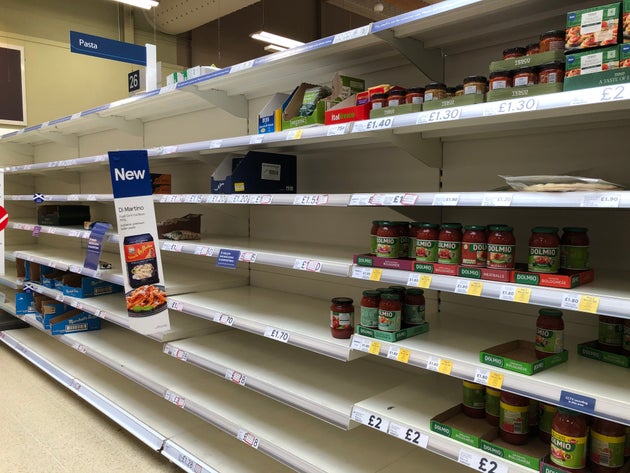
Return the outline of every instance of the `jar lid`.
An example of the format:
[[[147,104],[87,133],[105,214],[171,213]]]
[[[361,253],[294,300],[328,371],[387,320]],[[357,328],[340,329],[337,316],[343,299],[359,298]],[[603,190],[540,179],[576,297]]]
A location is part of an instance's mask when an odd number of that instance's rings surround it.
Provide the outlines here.
[[[557,61],[555,62],[544,64],[539,66],[540,71],[552,69],[560,69],[564,70],[565,66],[564,62]]]
[[[559,230],[558,227],[535,227],[531,229],[532,233],[552,233],[557,234],[558,230]]]
[[[522,67],[524,68],[519,68],[519,69],[515,71],[515,75],[517,75],[523,73],[534,73],[536,72],[536,68],[534,67]]]
[[[336,298],[332,298],[331,302],[335,304],[342,305],[346,305],[351,304],[353,303],[353,299],[348,297],[334,297]]]
[[[510,77],[510,79],[513,75],[513,72],[511,71],[495,71],[491,73],[490,74],[490,79],[492,79],[498,77]]]
[[[437,82],[432,82],[428,84],[425,87],[426,90],[431,89],[437,89],[446,90],[447,86],[443,83]]]
[[[488,228],[486,226],[482,225],[467,225],[463,227],[466,230],[473,230],[484,231]]]
[[[381,299],[390,300],[400,300],[400,295],[392,292],[388,293],[385,293],[381,294]]]
[[[381,224],[382,221],[380,220],[372,220],[372,224],[376,225],[377,224]]]
[[[377,291],[381,294],[394,292],[391,289],[387,287],[380,287],[382,288],[377,288],[376,291]]]
[[[419,222],[419,226],[423,228],[438,228],[439,226],[438,224],[432,223],[421,222],[420,224]]]
[[[371,100],[380,99],[387,99],[387,98],[389,94],[387,93],[378,93],[371,96]]]
[[[441,226],[441,228],[446,229],[461,229],[462,227],[463,226],[459,223],[443,223]]]
[[[408,90],[402,89],[395,89],[397,90],[392,90],[388,92],[389,96],[398,95],[406,95],[407,91]]]
[[[394,221],[393,224],[403,226],[407,226],[411,223],[407,221]]]
[[[407,89],[407,94],[414,93],[424,93],[425,89],[426,88],[420,87],[415,87]]]
[[[496,225],[491,225],[487,228],[491,231],[494,232],[500,231],[501,232],[511,232],[513,231],[513,227],[506,225],[498,224]]]
[[[476,76],[472,75],[474,76],[469,76],[463,79],[463,83],[466,84],[472,82],[479,82],[486,83],[489,81],[488,80],[485,76],[481,76],[481,75]]]
[[[516,53],[518,54],[525,55],[527,50],[523,47],[511,47],[513,48],[508,48],[503,51],[503,56],[508,55]]]
[[[362,292],[363,297],[364,296],[371,297],[379,297],[381,293],[377,290],[366,290]]]
[[[588,228],[584,227],[563,227],[562,231],[566,233],[569,232],[580,233],[584,233],[588,231]]]
[[[419,288],[409,288],[406,290],[406,294],[411,295],[422,295],[424,294],[424,290]]]
[[[393,226],[397,225],[397,222],[393,221],[380,221],[380,225],[385,226]]]
[[[565,36],[566,32],[565,30],[551,30],[541,34],[540,39],[552,38],[556,37],[560,38],[564,41]]]
[[[559,310],[555,309],[540,309],[539,312],[540,315],[556,317],[562,317],[563,313]]]
[[[393,285],[388,287],[395,293],[403,293],[406,291],[406,287],[405,286]]]

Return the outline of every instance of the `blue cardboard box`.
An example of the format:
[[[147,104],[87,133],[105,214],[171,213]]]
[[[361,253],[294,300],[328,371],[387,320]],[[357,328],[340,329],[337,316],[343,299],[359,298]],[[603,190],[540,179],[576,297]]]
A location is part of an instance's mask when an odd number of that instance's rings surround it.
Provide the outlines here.
[[[245,156],[233,155],[226,157],[216,169],[211,177],[211,190],[212,194],[257,193],[271,194],[284,193],[296,193],[297,170],[296,161],[296,156],[255,151],[249,151]]]
[[[101,321],[98,317],[78,309],[74,309],[63,314],[51,317],[44,318],[44,325],[48,325],[46,328],[51,330],[51,335],[63,335],[63,334],[97,330],[101,328]]]
[[[36,312],[35,306],[34,295],[32,292],[26,293],[25,291],[20,293],[16,293],[16,315],[20,315],[35,314]]]
[[[81,298],[98,296],[121,292],[122,286],[109,282],[94,278],[73,273],[66,273],[61,279],[59,288],[64,295]]]
[[[260,134],[271,133],[281,131],[282,127],[282,113],[290,97],[290,94],[276,93],[272,97],[267,104],[266,104],[258,115],[258,133]]]

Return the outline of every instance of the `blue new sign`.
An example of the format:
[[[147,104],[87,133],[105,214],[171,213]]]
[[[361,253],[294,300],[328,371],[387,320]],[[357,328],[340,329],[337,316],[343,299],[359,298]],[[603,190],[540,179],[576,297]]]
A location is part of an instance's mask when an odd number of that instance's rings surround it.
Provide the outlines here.
[[[128,150],[126,151],[117,151],[109,152],[110,173],[112,181],[113,193],[116,199],[120,198],[142,196],[151,196],[152,190],[148,160],[148,154],[146,150]]]
[[[74,31],[70,31],[70,40],[71,52],[93,56],[123,62],[145,66],[147,65],[146,48],[142,46],[87,34]]]

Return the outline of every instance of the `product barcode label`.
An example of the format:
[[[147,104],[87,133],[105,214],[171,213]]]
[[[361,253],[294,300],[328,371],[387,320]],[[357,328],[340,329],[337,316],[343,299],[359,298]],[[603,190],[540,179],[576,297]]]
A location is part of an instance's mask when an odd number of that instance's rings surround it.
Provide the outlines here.
[[[413,428],[392,422],[390,422],[388,434],[417,446],[424,448],[427,448],[429,437],[424,434]]]
[[[246,386],[247,376],[242,373],[239,372],[231,369],[227,369],[225,374],[225,378],[230,381],[234,383],[243,386]]]
[[[342,135],[346,133],[350,124],[346,123],[344,124],[332,125],[328,126],[327,132],[327,136],[331,136]]]
[[[360,408],[361,407],[354,406],[352,410],[351,417],[354,421],[385,433],[389,432],[388,431],[390,421],[388,419]]]
[[[506,464],[473,451],[465,449],[461,449],[458,456],[458,461],[459,463],[483,473],[508,473],[508,468]]]
[[[167,390],[164,395],[164,398],[168,401],[176,405],[181,408],[185,407],[186,402],[184,398],[169,390]]]

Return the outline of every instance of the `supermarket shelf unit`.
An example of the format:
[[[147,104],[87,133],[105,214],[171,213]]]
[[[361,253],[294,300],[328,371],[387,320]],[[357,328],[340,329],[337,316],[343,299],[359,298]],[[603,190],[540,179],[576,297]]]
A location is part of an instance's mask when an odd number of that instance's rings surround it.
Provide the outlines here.
[[[255,120],[256,107],[272,92],[289,89],[301,81],[325,83],[335,71],[382,81],[377,72],[402,68],[421,63],[422,77],[440,78],[434,52],[438,48],[453,56],[531,36],[533,28],[548,28],[570,8],[589,6],[589,2],[558,1],[552,8],[542,0],[448,0],[437,5],[219,71],[209,75],[4,135],[0,141],[7,180],[32,176],[38,193],[44,189],[45,202],[86,202],[104,209],[112,206],[112,191],[77,179],[76,192],[62,194],[47,182],[71,180],[86,173],[105,176],[108,144],[122,133],[148,152],[152,165],[168,165],[173,172],[228,153],[259,149],[304,155],[307,175],[309,162],[347,154],[353,165],[375,170],[380,163],[373,155],[363,159],[363,151],[390,150],[397,167],[413,156],[413,171],[438,179],[423,193],[393,180],[358,186],[359,175],[325,191],[305,179],[307,193],[295,195],[212,195],[201,189],[153,197],[157,208],[229,209],[246,205],[252,220],[250,238],[209,236],[194,242],[160,241],[162,251],[204,257],[216,255],[221,248],[238,249],[250,273],[249,284],[241,274],[165,263],[172,331],[146,339],[127,330],[122,300],[115,295],[87,300],[76,299],[36,284],[30,288],[105,318],[103,330],[56,337],[75,351],[46,338],[34,318],[22,318],[36,328],[0,333],[1,340],[188,471],[252,471],[272,461],[258,455],[258,451],[298,471],[400,471],[414,471],[417,462],[447,471],[480,469],[474,460],[483,454],[501,467],[496,471],[522,473],[530,470],[429,431],[429,419],[460,401],[459,378],[487,384],[490,377],[501,380],[502,388],[560,406],[569,395],[593,398],[595,415],[628,424],[630,382],[618,375],[619,368],[580,358],[571,350],[569,363],[529,377],[479,363],[479,350],[515,338],[510,320],[489,326],[462,317],[463,313],[487,322],[498,312],[485,309],[479,298],[494,299],[526,312],[527,305],[559,307],[568,311],[630,318],[630,296],[621,273],[597,268],[597,281],[574,289],[558,289],[355,266],[350,258],[363,244],[357,232],[321,242],[295,221],[293,244],[284,233],[263,230],[303,214],[316,213],[321,221],[331,216],[360,214],[364,222],[381,212],[416,217],[430,207],[445,221],[484,211],[502,219],[511,212],[532,213],[557,209],[606,216],[630,207],[630,191],[557,193],[477,192],[492,180],[481,178],[471,193],[468,178],[452,171],[469,172],[461,158],[467,144],[482,155],[484,142],[539,137],[574,131],[606,130],[630,119],[630,86],[625,84],[425,112],[259,135],[247,134]],[[360,295],[360,286],[379,282],[415,286],[454,295],[441,300],[440,313],[430,317],[431,332],[395,343],[380,342],[355,334],[351,340],[332,339],[327,327],[326,296],[339,287]],[[9,223],[10,236],[26,237],[37,228],[42,237],[36,246],[9,242],[8,261],[20,258],[122,284],[118,263],[112,270],[86,271],[77,249],[89,232],[71,227],[38,226],[20,215]],[[218,111],[243,119],[251,116],[248,127],[193,134],[182,116]],[[154,426],[145,410],[168,402],[188,416]],[[5,200],[26,215],[34,197],[9,183]],[[78,150],[72,159],[56,160],[58,146]],[[1,284],[19,290],[19,280],[5,275]],[[121,375],[158,396],[150,398],[135,384],[122,383]],[[315,177],[325,183],[334,174],[319,170]],[[215,459],[217,450],[236,453],[228,459]],[[119,239],[113,230],[106,239],[115,245]],[[80,152],[78,144],[95,136]],[[405,187],[412,192],[390,192]]]

